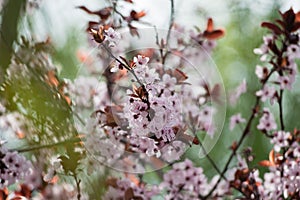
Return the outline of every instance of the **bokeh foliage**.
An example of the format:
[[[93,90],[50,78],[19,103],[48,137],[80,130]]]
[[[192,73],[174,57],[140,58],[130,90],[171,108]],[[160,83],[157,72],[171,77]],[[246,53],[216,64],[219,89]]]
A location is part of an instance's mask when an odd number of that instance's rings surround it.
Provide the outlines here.
[[[53,134],[65,135],[64,140],[77,134],[75,129],[69,127],[68,124],[72,123],[73,117],[69,107],[63,99],[57,96],[57,88],[49,88],[49,86],[41,76],[45,73],[30,70],[31,76],[27,79],[11,79],[5,80],[4,73],[8,67],[14,54],[13,50],[16,54],[16,42],[20,40],[22,33],[18,31],[18,24],[25,15],[24,8],[25,1],[12,1],[6,0],[1,14],[1,21],[0,56],[1,76],[0,83],[6,82],[5,93],[1,92],[1,97],[9,101],[9,109],[23,111],[32,121],[35,126],[41,128],[38,132],[46,137],[40,139],[52,142],[51,137],[44,130],[46,125]],[[260,62],[258,57],[253,54],[253,49],[259,46],[262,42],[262,37],[267,31],[260,27],[260,21],[270,21],[279,15],[280,4],[276,1],[272,1],[270,8],[265,11],[264,15],[258,15],[251,9],[235,0],[230,0],[229,5],[230,19],[229,23],[225,25],[226,32],[226,36],[218,42],[218,47],[212,56],[222,75],[227,91],[239,84],[245,77],[248,87],[248,93],[243,95],[235,107],[228,105],[227,110],[227,118],[240,111],[246,119],[251,113],[251,107],[254,103],[254,94],[260,85],[254,73],[255,67]],[[82,40],[78,38],[79,30],[70,28],[72,29],[63,36],[67,38],[65,43],[59,46],[53,46],[50,52],[55,63],[61,65],[59,79],[67,78],[74,79],[77,73],[79,63],[76,57],[76,50],[82,45]],[[228,130],[229,120],[227,120],[222,134],[210,155],[221,169],[229,154],[229,147],[233,141],[237,139],[242,132],[237,128],[233,131]],[[251,165],[256,167],[258,161],[266,159],[270,150],[269,141],[259,132],[252,131],[245,144],[251,146],[254,151],[255,159]],[[300,118],[299,112],[294,112],[294,106],[300,104],[300,92],[298,88],[295,94],[286,94],[284,101],[285,119],[288,129],[291,130],[295,127],[299,128],[299,124],[296,119]],[[198,158],[198,148],[193,148],[188,151],[187,155],[196,163],[202,166],[210,177],[215,173],[207,160]],[[156,183],[159,178],[153,174],[145,178],[150,182]],[[19,98],[17,104],[13,98],[17,93]],[[28,48],[24,44],[18,48]],[[30,41],[31,37],[26,39]],[[255,122],[253,127],[257,125]]]

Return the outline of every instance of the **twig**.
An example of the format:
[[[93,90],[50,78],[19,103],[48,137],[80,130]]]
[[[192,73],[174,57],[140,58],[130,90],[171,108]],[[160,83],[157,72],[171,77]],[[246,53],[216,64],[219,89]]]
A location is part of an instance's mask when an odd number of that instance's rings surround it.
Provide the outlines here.
[[[20,153],[28,152],[30,151],[34,151],[46,148],[50,148],[58,146],[67,144],[72,143],[80,142],[82,140],[79,138],[75,138],[71,139],[55,143],[51,144],[41,145],[35,146],[19,149],[11,149],[12,151],[16,151]]]
[[[80,200],[81,198],[81,192],[80,185],[81,181],[82,180],[78,179],[76,172],[73,176],[75,180],[78,194],[77,195],[77,200]]]
[[[174,22],[175,17],[174,13],[175,15],[174,4],[174,0],[170,0],[171,4],[171,9],[170,20],[167,36],[166,41],[166,45],[168,44],[170,37],[172,27]]]
[[[115,2],[113,4],[113,11],[117,14],[124,20],[128,23],[126,24],[131,24],[127,19],[129,18],[127,17],[120,12],[117,8],[117,6]],[[134,21],[137,22],[137,23],[149,26],[153,26],[152,24],[146,21],[140,20],[141,19]]]
[[[247,122],[246,127],[245,127],[241,136],[240,139],[239,139],[235,149],[233,149],[222,171],[218,180],[217,181],[208,193],[207,195],[203,196],[198,196],[202,199],[207,199],[213,192],[217,187],[221,181],[223,177],[227,171],[232,160],[236,154],[237,150],[239,149],[243,142],[246,137],[250,131],[250,130],[252,123],[257,111],[256,110],[259,105],[260,97],[258,96],[257,95],[256,100],[254,105],[252,108],[252,113]],[[276,68],[274,65],[274,67],[269,74],[265,79],[262,84],[261,88],[263,88],[266,83],[271,76],[276,70],[274,69]]]
[[[123,62],[118,58],[114,55],[113,54],[110,50],[105,44],[101,44],[103,48],[107,51],[112,58],[113,58],[120,64],[130,72],[135,78],[138,83],[142,86],[144,86],[143,82],[142,84],[141,82],[138,78],[133,69],[129,68],[131,67],[129,66]]]
[[[209,192],[208,194],[203,197],[203,199],[207,199],[213,192],[217,187],[222,179],[222,178],[225,174],[227,171],[230,164],[232,160],[236,154],[237,151],[243,142],[245,138],[250,131],[250,128],[252,124],[252,122],[256,113],[255,109],[259,104],[259,97],[257,97],[256,100],[256,102],[252,109],[253,110],[251,115],[244,130],[242,135],[239,140],[235,149],[233,149],[231,154],[226,163],[225,166],[222,171],[218,180]]]
[[[280,92],[278,104],[279,104],[279,112],[280,120],[281,130],[285,130],[285,128],[283,118],[283,112],[282,103],[283,95],[283,91],[281,88]]]
[[[160,56],[162,60],[163,58],[163,49],[159,42],[159,38],[158,33],[156,26],[154,26],[154,30],[156,34],[155,36],[156,40],[156,43],[159,48]]]
[[[171,31],[172,28],[174,23],[175,17],[174,2],[174,0],[170,0],[171,4],[171,8],[170,21],[168,30],[166,39],[165,46],[167,49],[167,50],[163,57],[162,58],[162,63],[164,66],[165,62],[165,61],[169,53],[168,48],[168,44],[170,39]]]
[[[139,79],[134,71],[134,69],[129,66],[128,65],[128,64],[123,62],[113,54],[110,50],[106,45],[102,43],[103,44],[101,44],[103,48],[107,51],[109,55],[113,58],[121,65],[126,69],[134,76],[136,80],[140,85],[145,93],[146,100],[142,99],[141,100],[145,103],[147,104],[148,110],[148,111],[151,109],[149,100],[149,96],[145,86]],[[147,117],[150,122],[151,120],[150,113],[149,111],[147,116]]]
[[[201,142],[199,137],[195,134],[198,140],[200,146],[203,152],[208,160],[214,168],[223,179],[227,180],[227,178],[223,175],[225,174],[222,174],[220,170],[214,161],[209,155],[203,145],[202,142]]]
[[[84,127],[86,125],[85,121],[81,118],[77,112],[72,111],[72,113],[80,122]]]

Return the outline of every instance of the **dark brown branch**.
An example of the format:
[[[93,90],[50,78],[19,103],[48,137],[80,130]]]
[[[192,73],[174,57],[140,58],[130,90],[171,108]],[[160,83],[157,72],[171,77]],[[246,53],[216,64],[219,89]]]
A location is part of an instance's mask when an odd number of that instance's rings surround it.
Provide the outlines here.
[[[144,102],[142,99],[143,102],[147,104],[148,110],[148,112],[150,109],[150,105],[148,93],[145,86],[139,79],[133,69],[134,68],[131,68],[125,61],[125,63],[123,62],[118,58],[114,55],[113,54],[110,50],[105,44],[101,44],[103,48],[107,51],[109,55],[113,58],[122,66],[126,69],[133,75],[136,80],[140,85],[144,91],[145,93],[146,99]],[[150,112],[149,111],[148,113],[147,117],[149,121],[151,121]]]
[[[283,95],[283,91],[281,88],[278,102],[279,106],[279,114],[280,120],[281,130],[285,130],[285,128],[283,118],[283,112],[282,103]]]
[[[159,38],[158,33],[156,26],[154,26],[155,35],[156,41],[157,46],[159,47],[160,56],[163,60],[163,49],[159,42]]]
[[[200,138],[195,134],[198,140],[200,146],[202,150],[205,155],[205,156],[211,164],[213,167],[224,180],[228,180],[227,179],[224,175],[225,174],[222,174],[220,170],[214,161],[207,152],[205,148],[200,140]]]
[[[77,200],[80,200],[81,198],[81,192],[80,185],[81,181],[82,180],[78,179],[77,174],[74,174],[73,176],[75,180],[77,189],[78,194],[77,192]]]
[[[167,35],[166,40],[166,46],[168,46],[168,43],[170,38],[171,30],[173,26],[175,18],[174,2],[174,0],[170,0],[171,4],[171,8],[170,21]]]
[[[136,80],[140,85],[140,86],[144,86],[143,83],[141,83],[137,76],[132,68],[125,63],[123,62],[118,58],[114,55],[113,54],[110,50],[105,44],[102,44],[102,47],[107,51],[109,55],[117,61],[120,65],[126,69],[133,75]]]
[[[254,105],[252,108],[252,113],[249,118],[241,136],[237,143],[236,148],[232,150],[232,151],[221,173],[219,178],[207,195],[203,196],[198,196],[202,199],[207,199],[213,192],[217,187],[221,181],[227,171],[232,160],[236,154],[237,150],[239,149],[247,135],[250,133],[251,126],[254,118],[257,113],[257,108],[259,105],[260,97],[258,96],[257,95],[256,100]],[[276,70],[274,69],[276,68],[274,65],[274,67],[266,78],[263,82],[261,87],[262,89],[271,76]]]
[[[171,4],[171,5],[170,9],[171,7],[170,21],[168,30],[165,44],[166,50],[166,51],[162,58],[162,63],[164,66],[165,62],[165,61],[169,53],[168,48],[168,46],[170,38],[172,28],[174,23],[175,17],[174,1],[175,0],[170,0]]]

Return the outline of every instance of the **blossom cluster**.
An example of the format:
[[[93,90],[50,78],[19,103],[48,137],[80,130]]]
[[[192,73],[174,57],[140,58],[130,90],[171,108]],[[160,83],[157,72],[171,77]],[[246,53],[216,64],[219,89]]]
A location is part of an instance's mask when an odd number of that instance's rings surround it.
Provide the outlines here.
[[[0,183],[0,188],[2,189],[19,181],[23,181],[25,178],[31,174],[33,167],[30,161],[28,161],[25,157],[21,155],[16,152],[11,152],[2,146],[1,145],[0,154]]]
[[[169,55],[157,52],[150,52],[146,56],[144,52],[139,52],[132,60],[126,59],[126,55],[117,55],[119,45],[112,45],[119,43],[120,35],[117,30],[119,26],[115,24],[111,26],[104,25],[103,21],[110,21],[115,16],[106,8],[97,13],[101,19],[99,24],[89,22],[88,30],[95,42],[99,44],[102,59],[105,54],[109,64],[108,69],[103,69],[106,83],[92,76],[86,77],[79,77],[72,82],[68,82],[64,92],[71,97],[73,108],[79,111],[83,108],[88,108],[92,112],[91,119],[86,120],[86,126],[79,129],[86,137],[85,146],[90,153],[97,157],[100,161],[120,166],[119,161],[124,159],[125,154],[138,153],[140,158],[148,159],[154,156],[166,162],[172,162],[180,159],[188,146],[192,144],[198,144],[196,134],[198,130],[206,133],[212,138],[215,131],[215,126],[213,118],[216,111],[212,104],[213,101],[217,101],[219,97],[219,87],[217,83],[211,90],[210,83],[203,80],[197,85],[189,83],[188,74],[182,64],[186,64],[184,58],[195,59],[194,63],[202,62],[205,58],[202,54],[209,52],[215,47],[215,40],[224,35],[224,30],[220,29],[214,30],[212,18],[208,20],[206,31],[190,31],[176,24],[170,38],[169,44],[161,43],[158,48],[168,48],[172,51],[176,52],[177,58],[173,59],[173,52]],[[81,5],[80,9],[90,14],[97,14]],[[133,36],[131,22],[128,18],[127,22]],[[138,21],[138,16],[131,16],[133,21]],[[131,81],[134,86],[125,86]],[[188,48],[193,44],[197,44],[199,46]],[[107,16],[102,16],[105,9]],[[189,38],[184,37],[188,31]],[[195,90],[203,92],[199,95]],[[188,130],[189,125],[192,129]]]
[[[265,65],[257,65],[255,73],[262,84],[262,88],[256,92],[257,100],[256,106],[253,111],[253,116],[260,116],[259,122],[256,128],[268,137],[272,146],[269,156],[269,160],[264,160],[260,162],[261,166],[270,168],[268,172],[263,175],[263,179],[250,177],[253,170],[257,173],[257,169],[252,169],[247,166],[242,169],[235,172],[235,180],[231,182],[231,187],[237,189],[246,197],[252,199],[299,199],[299,160],[298,155],[299,147],[298,130],[296,129],[292,132],[286,130],[284,122],[282,107],[283,93],[286,90],[291,90],[296,81],[296,77],[298,73],[298,68],[296,60],[300,58],[299,49],[300,51],[299,34],[299,14],[291,9],[281,14],[281,18],[276,21],[279,24],[265,22],[261,25],[271,30],[272,34],[268,35],[263,38],[264,43],[259,48],[254,49],[254,53],[260,55],[260,59]],[[241,113],[231,117],[231,129],[237,124],[247,121],[241,117]],[[279,106],[279,116],[277,119],[271,110],[276,102]],[[259,102],[263,102],[270,101],[271,108],[264,105],[264,108],[259,108]],[[244,185],[239,183],[243,180],[248,183]]]
[[[123,179],[115,179],[113,178],[109,179],[108,183],[109,187],[106,193],[103,198],[106,199],[121,199],[125,197],[126,198],[130,199],[134,198],[145,199],[151,199],[151,197],[155,196],[159,191],[157,187],[149,187],[145,186],[142,182],[141,184],[138,179],[132,177],[132,180],[128,179],[129,178]]]
[[[225,35],[224,29],[215,29],[212,18],[208,18],[206,28],[189,30],[174,21],[174,1],[171,0],[171,20],[164,39],[155,28],[157,49],[149,48],[127,52],[125,46],[130,48],[130,40],[120,33],[124,29],[129,30],[131,37],[140,37],[140,24],[148,24],[142,21],[147,12],[132,10],[125,14],[120,10],[123,4],[133,4],[132,0],[118,0],[95,12],[83,6],[78,7],[89,14],[98,16],[100,21],[89,21],[87,31],[92,38],[91,47],[97,46],[98,54],[94,55],[93,62],[86,62],[87,71],[72,80],[59,78],[57,67],[52,63],[47,52],[48,42],[32,44],[23,38],[6,72],[5,79],[0,92],[6,99],[0,102],[0,199],[91,199],[95,198],[108,199],[211,199],[237,198],[242,199],[300,199],[300,131],[286,125],[284,107],[284,95],[294,89],[298,73],[298,59],[300,59],[300,12],[296,13],[291,9],[283,13],[276,23],[263,22],[262,26],[273,32],[263,38],[263,44],[254,50],[255,54],[259,55],[261,63],[253,70],[261,84],[252,95],[257,99],[250,111],[250,116],[238,112],[231,117],[228,123],[230,132],[240,130],[241,134],[238,140],[232,142],[222,166],[206,149],[206,139],[210,140],[217,139],[220,124],[216,123],[215,116],[224,102],[221,92],[221,84],[209,80],[212,73],[209,69],[201,71],[198,75],[187,66],[194,65],[200,69],[207,61],[207,53],[211,53],[216,45],[216,40]],[[251,146],[242,149],[245,139],[254,134],[260,134],[268,139],[270,143],[269,159],[254,163],[254,157]],[[212,175],[205,172],[201,160],[192,160],[185,152],[190,147],[201,151],[216,173]],[[245,79],[231,95],[230,102],[234,105],[249,88]],[[9,134],[28,147],[18,150],[6,148],[6,141],[2,141]],[[154,181],[144,176],[149,170],[153,174]],[[29,161],[21,152],[28,152]],[[36,52],[35,57],[30,56],[32,52]],[[266,168],[264,173],[260,171],[262,167]]]
[[[109,105],[113,101],[101,94],[103,100],[102,109],[97,110],[91,119],[88,123],[87,140],[85,144],[88,150],[98,155],[102,155],[101,161],[110,163],[120,158],[124,151],[145,153],[148,157],[155,156],[169,162],[179,159],[184,152],[187,144],[192,143],[196,135],[189,135],[185,133],[185,123],[189,120],[187,116],[193,118],[194,122],[189,121],[194,127],[195,130],[202,130],[208,132],[212,137],[214,132],[213,121],[214,108],[209,105],[203,105],[198,107],[199,97],[191,98],[187,94],[192,91],[192,88],[183,84],[183,80],[187,79],[182,71],[178,69],[173,70],[169,69],[166,73],[160,73],[160,67],[155,64],[149,65],[149,57],[138,55],[133,58],[131,65],[133,66],[132,71],[137,78],[132,89],[127,89],[126,96],[121,104],[117,105]],[[74,96],[88,102],[92,99],[98,99],[96,90],[86,89],[88,94],[81,93]],[[118,73],[125,69],[123,68],[113,69],[111,73]],[[78,89],[79,87],[70,85],[70,88]],[[102,87],[102,94],[106,89]],[[196,105],[191,109],[192,103]],[[74,105],[80,106],[80,102]],[[95,109],[95,106],[88,106]],[[72,91],[70,93],[72,98]]]

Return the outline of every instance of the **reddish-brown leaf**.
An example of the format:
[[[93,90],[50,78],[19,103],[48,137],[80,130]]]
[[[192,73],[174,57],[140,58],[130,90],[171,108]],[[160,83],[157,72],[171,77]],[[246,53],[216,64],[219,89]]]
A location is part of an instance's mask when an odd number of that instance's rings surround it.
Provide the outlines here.
[[[275,153],[274,149],[272,149],[269,154],[269,160],[272,165],[275,165]]]
[[[87,8],[84,6],[80,6],[76,7],[84,11],[89,14],[98,15],[102,20],[106,20],[111,14],[111,12],[113,8],[111,7],[106,7],[97,11],[92,11]]]
[[[266,167],[274,166],[271,162],[267,160],[262,160],[264,161],[260,161],[258,164],[261,166]]]
[[[295,22],[292,29],[293,32],[298,30],[300,27],[300,22]]]
[[[188,80],[188,76],[183,72],[177,68],[173,71],[173,75],[177,80],[178,82],[182,82],[186,80],[187,78]]]
[[[59,81],[56,75],[56,72],[53,70],[51,70],[47,72],[47,83],[51,86],[58,87],[59,83]]]
[[[25,197],[29,199],[31,196],[32,191],[31,190],[27,185],[23,184],[20,185],[20,190],[16,191],[15,194],[21,196]]]
[[[283,18],[286,25],[290,25],[294,23],[295,21],[296,16],[292,8],[289,9],[289,10],[282,14],[282,18]]]
[[[212,18],[209,18],[207,22],[207,26],[206,31],[210,32],[213,31],[213,22]]]
[[[225,35],[225,31],[222,29],[217,29],[219,30],[215,30],[211,32],[205,31],[204,30],[203,36],[208,39],[211,40],[219,39],[220,38],[224,36]]]
[[[221,85],[219,84],[215,84],[213,88],[210,92],[210,97],[211,95],[212,100],[218,103],[221,103],[222,102],[221,97]]]
[[[236,151],[237,147],[237,142],[235,140],[230,147],[231,150]]]
[[[118,186],[117,182],[117,178],[108,178],[106,181],[106,185],[109,186],[114,187],[112,188],[117,188]]]
[[[111,7],[107,7],[105,8],[104,8],[98,11],[95,11],[94,14],[99,16],[102,20],[105,20],[109,18],[111,14],[111,12],[113,8]]]
[[[281,34],[282,32],[282,30],[276,25],[272,23],[266,22],[264,22],[260,25],[263,27],[270,29],[272,31],[276,34]]]
[[[123,108],[120,106],[107,106],[104,110],[104,112],[106,116],[106,125],[109,126],[114,127],[119,125],[121,120],[120,119],[118,115],[116,114],[120,112],[121,112]]]
[[[209,18],[207,22],[207,27],[203,34],[204,37],[210,40],[214,40],[224,36],[225,35],[225,31],[222,29],[218,29],[214,30],[214,27],[212,18]]]
[[[143,86],[141,86],[137,88],[136,89],[135,85],[133,89],[135,93],[141,100],[146,100],[147,98],[147,92]]]
[[[6,188],[2,189],[0,189],[0,200],[4,200],[7,199],[8,193],[8,189]]]
[[[295,22],[300,22],[300,10],[298,13],[297,11],[295,18]]]
[[[23,132],[24,131],[18,130],[15,132],[18,139],[24,139],[25,137],[25,133]]]
[[[138,32],[137,28],[133,26],[130,24],[128,24],[128,25],[130,32],[131,35],[134,36],[140,37]]]
[[[96,42],[101,43],[103,42],[105,38],[104,31],[104,27],[102,26],[100,26],[98,30],[92,29],[90,29],[90,31],[93,37]]]
[[[122,56],[119,56],[120,59],[125,62],[128,67],[129,65],[129,64],[127,60],[127,59]]]
[[[134,193],[132,188],[128,188],[125,192],[124,197],[125,200],[132,200],[134,197]]]
[[[276,19],[278,20],[275,20],[281,27],[282,28],[284,29],[285,28],[285,24],[282,20]]]
[[[138,21],[138,20],[146,15],[145,11],[135,12],[137,11],[133,10],[130,12],[130,16],[132,20]]]
[[[200,142],[198,138],[196,137],[194,137],[193,142],[193,144],[198,145],[200,144]]]
[[[76,7],[84,11],[89,14],[93,14],[93,11],[90,10],[84,6],[80,6]]]

